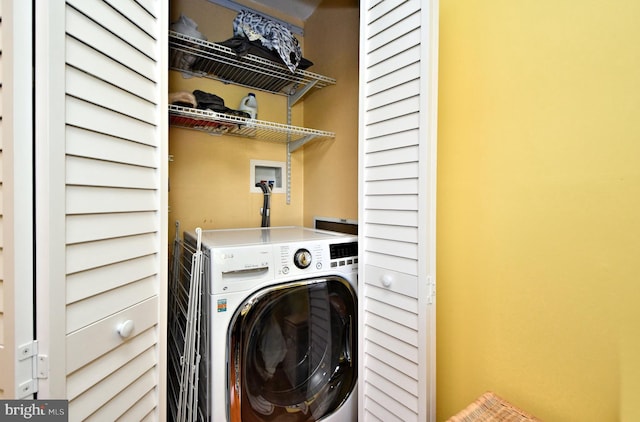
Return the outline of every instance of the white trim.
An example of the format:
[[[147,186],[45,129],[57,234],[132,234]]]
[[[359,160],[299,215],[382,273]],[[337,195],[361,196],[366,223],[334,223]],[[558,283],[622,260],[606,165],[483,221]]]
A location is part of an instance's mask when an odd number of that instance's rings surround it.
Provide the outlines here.
[[[36,240],[36,288],[38,293],[36,303],[36,323],[40,352],[49,356],[50,371],[49,378],[40,382],[39,398],[66,398],[66,316],[65,307],[66,303],[65,192],[65,51],[65,0],[50,0],[46,2],[36,2],[35,19],[37,28],[35,41],[36,55],[35,92],[35,108],[37,124],[35,130]]]
[[[18,361],[18,348],[24,344],[31,343],[33,339],[33,183],[32,171],[33,167],[32,95],[32,71],[31,50],[32,42],[31,2],[16,0],[2,2],[2,39],[3,45],[2,60],[3,70],[2,109],[3,167],[2,171],[4,212],[2,223],[3,227],[4,293],[4,314],[5,342],[0,347],[0,365],[3,369],[0,378],[0,399],[31,398],[31,390],[20,392],[18,386],[33,376],[31,359]]]
[[[159,243],[159,266],[158,273],[159,277],[158,296],[158,368],[156,373],[158,378],[157,389],[157,420],[162,421],[168,420],[167,397],[167,391],[168,299],[168,274],[169,270],[168,253],[169,242],[168,238],[169,228],[169,172],[168,99],[169,52],[167,47],[169,43],[167,27],[169,27],[168,0],[161,0],[157,8],[158,30],[156,47],[159,52],[157,56],[159,60],[157,64],[160,74],[158,87],[160,91],[158,107],[160,113],[158,127],[160,139],[160,150],[158,154],[160,161],[158,165],[160,182],[158,195],[159,201],[158,211],[159,227],[158,239]]]
[[[437,97],[438,63],[438,36],[439,0],[422,1],[421,26],[424,30],[421,42],[421,64],[420,97],[421,123],[420,127],[422,144],[426,147],[420,158],[420,202],[418,207],[421,221],[426,222],[419,225],[419,256],[426,258],[419,260],[419,297],[421,301],[419,316],[419,325],[425,328],[419,331],[419,348],[424,351],[420,356],[420,375],[427,381],[419,384],[420,414],[425,415],[427,421],[436,421],[436,366],[435,362],[436,348],[436,300],[435,296],[436,270],[436,202],[437,150]]]

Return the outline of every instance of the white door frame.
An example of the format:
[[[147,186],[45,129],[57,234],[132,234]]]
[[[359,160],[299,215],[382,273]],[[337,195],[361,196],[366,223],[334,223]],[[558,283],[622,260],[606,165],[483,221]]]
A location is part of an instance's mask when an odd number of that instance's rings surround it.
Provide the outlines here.
[[[0,275],[2,279],[0,312],[2,316],[1,322],[4,333],[0,341],[0,366],[2,370],[0,377],[0,399],[32,399],[34,390],[31,355],[33,348],[33,297],[34,293],[33,254],[33,171],[32,90],[32,62],[31,58],[32,44],[31,2],[2,0],[0,4],[3,19],[1,24],[2,46],[2,134],[2,240],[1,250],[2,270]]]
[[[65,312],[66,296],[65,278],[66,274],[65,261],[66,252],[65,237],[65,106],[65,2],[60,0],[50,0],[45,2],[36,2],[34,13],[37,31],[35,31],[35,108],[36,120],[35,133],[36,273],[36,329],[40,355],[46,356],[48,363],[48,376],[39,381],[39,398],[66,399],[66,348],[65,344],[66,324]]]

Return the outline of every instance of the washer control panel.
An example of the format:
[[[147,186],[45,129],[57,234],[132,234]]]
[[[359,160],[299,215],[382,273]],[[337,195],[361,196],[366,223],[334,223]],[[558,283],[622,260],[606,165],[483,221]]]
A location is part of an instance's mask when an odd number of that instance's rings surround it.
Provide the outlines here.
[[[275,272],[276,276],[283,276],[305,274],[310,274],[321,271],[335,270],[342,271],[352,271],[358,262],[357,256],[358,252],[357,241],[342,243],[333,243],[321,242],[315,243],[283,244],[275,246],[276,250],[274,254],[277,256]]]

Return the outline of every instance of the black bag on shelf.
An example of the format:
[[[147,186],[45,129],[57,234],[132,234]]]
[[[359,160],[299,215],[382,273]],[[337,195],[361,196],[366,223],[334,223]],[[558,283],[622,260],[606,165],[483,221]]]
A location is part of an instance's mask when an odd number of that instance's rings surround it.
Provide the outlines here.
[[[194,90],[193,93],[196,99],[197,103],[197,108],[205,110],[208,109],[217,112],[223,113],[227,111],[227,107],[226,107],[222,98],[214,94],[209,93],[199,90]]]
[[[251,118],[250,114],[243,111],[233,109],[226,107],[222,98],[214,94],[205,92],[200,90],[195,90],[193,93],[196,99],[198,109],[207,110],[207,109],[216,112],[244,118]]]

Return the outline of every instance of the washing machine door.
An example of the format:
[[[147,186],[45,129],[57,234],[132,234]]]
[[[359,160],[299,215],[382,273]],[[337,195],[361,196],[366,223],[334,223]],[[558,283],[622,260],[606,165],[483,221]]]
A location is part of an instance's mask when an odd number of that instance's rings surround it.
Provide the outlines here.
[[[333,277],[289,283],[268,288],[251,297],[239,309],[230,326],[228,350],[229,366],[229,397],[228,406],[230,421],[254,422],[278,421],[297,422],[317,421],[339,409],[353,391],[357,379],[356,348],[357,309],[355,292],[347,281],[339,277]]]

